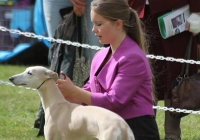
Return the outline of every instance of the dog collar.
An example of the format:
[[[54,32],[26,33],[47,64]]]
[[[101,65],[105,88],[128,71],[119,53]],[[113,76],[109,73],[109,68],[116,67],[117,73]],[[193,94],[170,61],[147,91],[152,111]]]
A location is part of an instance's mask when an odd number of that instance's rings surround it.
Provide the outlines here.
[[[37,89],[38,89],[49,79],[47,79],[43,81]]]

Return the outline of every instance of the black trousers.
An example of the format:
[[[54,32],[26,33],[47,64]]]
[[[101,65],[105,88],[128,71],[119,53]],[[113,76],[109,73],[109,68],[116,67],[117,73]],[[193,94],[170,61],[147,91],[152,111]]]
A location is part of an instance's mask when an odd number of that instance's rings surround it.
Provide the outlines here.
[[[156,121],[154,116],[148,115],[144,116],[143,116],[130,119],[125,120],[128,124],[132,130],[134,134],[135,138],[135,140],[160,140],[159,132],[158,129]]]

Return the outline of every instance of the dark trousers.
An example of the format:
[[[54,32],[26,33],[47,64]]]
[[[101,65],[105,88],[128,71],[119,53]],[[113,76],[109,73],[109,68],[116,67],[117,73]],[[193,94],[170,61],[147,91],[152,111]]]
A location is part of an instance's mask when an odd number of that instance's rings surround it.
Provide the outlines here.
[[[143,116],[130,119],[125,120],[128,124],[132,130],[134,134],[135,138],[135,140],[160,140],[159,132],[158,129],[157,124],[155,120],[155,117],[154,116],[146,115],[147,116]]]

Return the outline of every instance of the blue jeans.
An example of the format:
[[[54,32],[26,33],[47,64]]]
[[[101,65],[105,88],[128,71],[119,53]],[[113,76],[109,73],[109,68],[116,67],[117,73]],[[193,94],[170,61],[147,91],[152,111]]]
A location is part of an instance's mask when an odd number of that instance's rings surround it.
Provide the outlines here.
[[[43,0],[43,6],[45,18],[46,23],[47,27],[47,32],[48,30],[49,37],[53,37],[55,33],[55,31],[58,25],[62,19],[59,12],[60,9],[73,6],[70,0]],[[85,9],[85,15],[87,26],[87,28],[84,23],[84,18],[82,18],[82,27],[84,27],[83,31],[84,30],[87,29],[87,33],[83,41],[86,44],[98,46],[102,46],[99,42],[97,37],[96,37],[92,31],[93,24],[92,23],[90,17],[90,4],[92,0],[86,0],[87,5]],[[87,49],[84,49],[84,56],[86,59],[86,60],[90,57],[92,59],[97,50]]]

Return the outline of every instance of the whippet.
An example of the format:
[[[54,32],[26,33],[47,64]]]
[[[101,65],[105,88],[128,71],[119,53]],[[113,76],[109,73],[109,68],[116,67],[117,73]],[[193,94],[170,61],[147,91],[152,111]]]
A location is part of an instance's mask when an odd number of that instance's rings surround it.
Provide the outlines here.
[[[68,102],[64,97],[57,87],[56,82],[58,79],[58,74],[44,67],[38,66],[33,66],[35,67],[30,67],[26,69],[23,73],[12,76],[9,79],[14,85],[33,88],[37,90],[40,96],[45,113],[45,118],[44,135],[47,140],[93,140],[97,139],[102,140],[135,140],[134,136],[132,131],[124,120],[118,115],[106,109],[100,107],[90,106],[85,106],[72,103]]]

